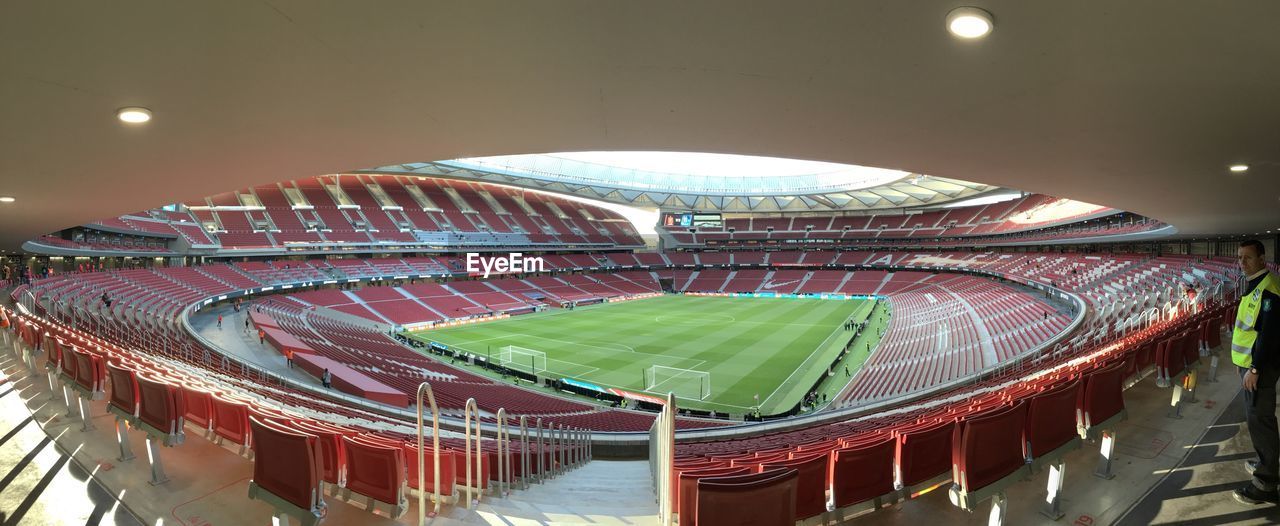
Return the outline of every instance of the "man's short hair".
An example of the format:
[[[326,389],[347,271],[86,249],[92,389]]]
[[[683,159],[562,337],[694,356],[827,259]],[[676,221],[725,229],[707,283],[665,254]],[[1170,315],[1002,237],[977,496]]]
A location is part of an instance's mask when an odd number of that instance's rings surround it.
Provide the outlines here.
[[[1240,247],[1252,247],[1255,251],[1258,256],[1262,256],[1265,255],[1265,248],[1263,244],[1259,241],[1255,239],[1251,239],[1245,241],[1240,244]]]

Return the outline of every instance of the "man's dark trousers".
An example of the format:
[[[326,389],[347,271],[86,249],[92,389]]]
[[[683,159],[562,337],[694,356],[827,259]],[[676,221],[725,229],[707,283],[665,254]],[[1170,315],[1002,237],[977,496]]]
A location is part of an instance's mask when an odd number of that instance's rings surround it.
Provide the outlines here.
[[[1260,462],[1254,473],[1253,483],[1260,489],[1266,491],[1276,491],[1280,478],[1280,427],[1278,427],[1276,411],[1276,385],[1280,375],[1280,368],[1269,367],[1260,370],[1255,392],[1244,391],[1245,413],[1249,433]],[[1244,368],[1240,368],[1241,378],[1248,371]]]

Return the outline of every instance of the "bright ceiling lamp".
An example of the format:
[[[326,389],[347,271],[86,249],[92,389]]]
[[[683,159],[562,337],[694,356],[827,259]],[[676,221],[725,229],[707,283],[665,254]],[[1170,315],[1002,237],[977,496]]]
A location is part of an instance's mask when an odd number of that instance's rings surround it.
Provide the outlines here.
[[[1229,170],[1234,173],[1241,173],[1246,172],[1250,167],[1246,164],[1234,164],[1229,166]]]
[[[152,114],[149,109],[141,107],[125,107],[117,110],[117,115],[118,119],[125,123],[136,124],[146,123],[151,120]]]
[[[13,197],[9,196],[0,196],[0,202],[5,203],[12,203],[16,201],[17,200]]]
[[[967,39],[978,39],[984,37],[994,30],[994,22],[991,13],[979,8],[966,6],[957,8],[948,13],[946,20],[947,31],[960,38]]]

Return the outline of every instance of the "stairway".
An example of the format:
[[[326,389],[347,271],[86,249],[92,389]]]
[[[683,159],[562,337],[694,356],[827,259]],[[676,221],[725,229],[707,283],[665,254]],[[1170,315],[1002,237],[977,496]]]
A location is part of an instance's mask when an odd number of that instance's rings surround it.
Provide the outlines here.
[[[578,468],[541,484],[534,483],[527,489],[514,491],[506,499],[487,494],[474,510],[469,510],[455,506],[444,510],[438,523],[447,524],[460,523],[589,525],[658,525],[657,505],[649,463],[645,461],[616,461],[594,460]]]

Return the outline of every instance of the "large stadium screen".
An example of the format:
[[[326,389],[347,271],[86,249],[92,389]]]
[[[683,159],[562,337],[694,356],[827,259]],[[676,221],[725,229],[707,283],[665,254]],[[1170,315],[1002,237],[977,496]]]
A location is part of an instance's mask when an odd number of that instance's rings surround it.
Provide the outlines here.
[[[694,227],[715,228],[720,228],[724,225],[720,214],[703,213],[705,214],[693,214],[692,221]]]
[[[670,213],[664,214],[663,225],[667,227],[690,227],[694,226],[694,214],[689,212],[682,212],[680,213]]]
[[[663,226],[668,227],[688,227],[719,228],[723,228],[723,222],[721,214],[715,213],[676,212],[663,214]]]

